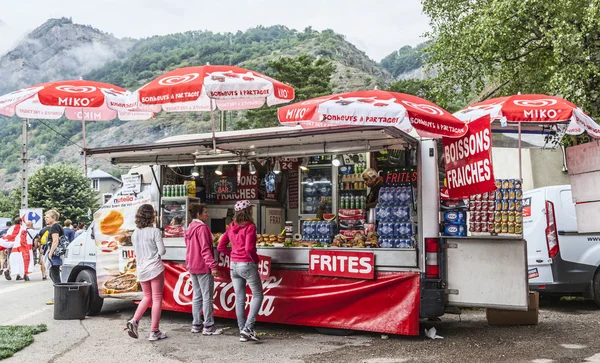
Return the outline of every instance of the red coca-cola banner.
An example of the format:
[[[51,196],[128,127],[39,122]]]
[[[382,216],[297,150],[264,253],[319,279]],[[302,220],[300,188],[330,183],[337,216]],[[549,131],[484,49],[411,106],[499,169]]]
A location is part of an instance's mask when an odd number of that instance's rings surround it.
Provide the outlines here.
[[[343,277],[361,279],[375,279],[375,258],[373,252],[361,252],[334,250],[329,251],[321,250],[311,250],[309,253],[309,273],[312,275]]]
[[[361,280],[314,276],[305,271],[293,270],[273,270],[269,279],[263,282],[264,299],[258,315],[258,321],[307,326],[348,329],[406,335],[419,335],[420,273],[415,272],[376,273],[376,280]],[[189,275],[183,264],[165,261],[165,284],[163,302],[163,309],[191,313],[193,289]],[[214,304],[214,314],[219,317],[235,319],[235,296],[232,282],[217,277],[215,281]],[[251,298],[250,291],[247,288],[246,303],[247,308]]]
[[[486,192],[492,192],[496,189],[494,179],[491,150],[492,146],[491,121],[489,115],[473,121],[468,124],[468,131],[465,136],[458,138],[443,138],[444,154],[446,169],[446,177],[449,195],[450,198],[455,199]]]
[[[230,281],[230,257],[220,252],[216,252],[217,256],[217,269],[219,276],[222,280]],[[264,281],[269,279],[271,274],[271,257],[269,256],[258,255],[259,259],[258,267],[260,278]]]

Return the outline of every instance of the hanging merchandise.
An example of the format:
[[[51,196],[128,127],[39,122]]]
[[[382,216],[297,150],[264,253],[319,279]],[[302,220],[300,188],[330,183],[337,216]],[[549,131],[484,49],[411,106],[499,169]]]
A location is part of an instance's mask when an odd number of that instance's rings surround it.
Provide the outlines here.
[[[276,188],[276,175],[272,172],[266,175],[264,181],[265,179],[265,185],[266,191],[267,193],[271,193],[275,192]]]

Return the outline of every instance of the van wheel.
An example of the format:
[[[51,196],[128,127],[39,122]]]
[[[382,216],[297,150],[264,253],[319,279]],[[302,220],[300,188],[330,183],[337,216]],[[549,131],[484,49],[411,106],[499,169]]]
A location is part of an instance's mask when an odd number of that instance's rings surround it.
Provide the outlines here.
[[[593,280],[593,299],[595,304],[599,307],[600,307],[600,268],[596,273]]]
[[[89,291],[88,303],[88,307],[87,316],[94,316],[99,314],[102,308],[104,299],[99,296],[96,275],[93,271],[87,269],[83,270],[77,275],[76,282],[85,282],[91,284]]]

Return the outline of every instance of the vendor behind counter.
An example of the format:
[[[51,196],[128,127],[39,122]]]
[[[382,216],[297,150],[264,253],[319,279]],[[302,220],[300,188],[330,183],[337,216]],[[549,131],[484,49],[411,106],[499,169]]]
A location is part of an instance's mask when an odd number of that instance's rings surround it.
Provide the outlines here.
[[[375,208],[377,206],[378,202],[379,195],[379,191],[383,183],[379,176],[378,172],[371,168],[367,168],[362,174],[362,178],[370,189],[370,191],[367,197],[367,201],[366,206],[367,209]]]

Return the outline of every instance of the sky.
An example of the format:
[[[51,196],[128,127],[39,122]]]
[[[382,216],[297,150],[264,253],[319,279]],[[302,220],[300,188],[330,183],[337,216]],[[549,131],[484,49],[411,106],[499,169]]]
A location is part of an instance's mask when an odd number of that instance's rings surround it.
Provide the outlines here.
[[[14,1],[2,0],[0,4],[0,54],[8,51],[26,34],[50,18],[71,17],[75,23],[89,25],[119,37],[130,37],[137,38],[195,30],[207,30],[215,32],[234,32],[261,25],[266,26],[280,24],[300,31],[309,26],[320,31],[329,28],[342,35],[374,60],[379,61],[387,55],[405,45],[416,45],[424,40],[423,35],[429,28],[428,19],[422,12],[420,0],[376,0],[371,1],[343,0],[222,0],[209,2],[205,0],[26,0]]]

